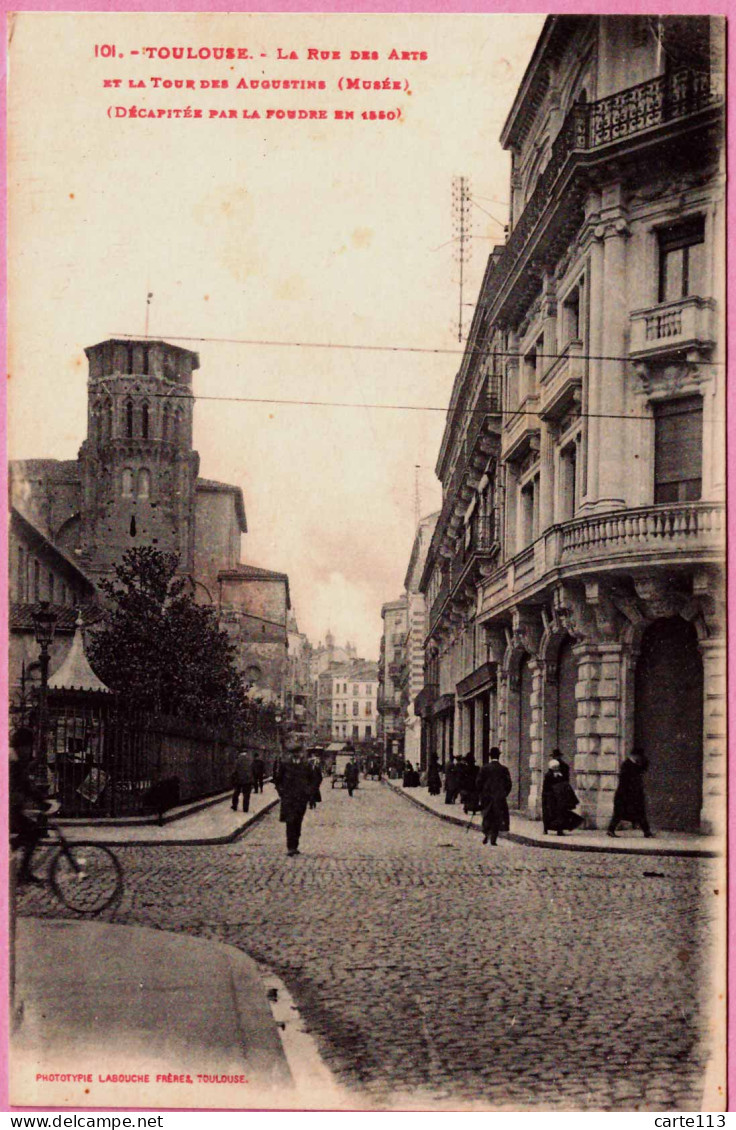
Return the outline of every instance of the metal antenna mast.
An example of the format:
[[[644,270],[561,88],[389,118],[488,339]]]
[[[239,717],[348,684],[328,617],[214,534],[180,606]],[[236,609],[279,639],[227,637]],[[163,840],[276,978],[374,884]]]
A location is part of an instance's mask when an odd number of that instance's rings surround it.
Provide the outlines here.
[[[465,266],[470,260],[472,253],[472,222],[469,178],[463,176],[453,177],[452,187],[453,238],[457,245],[456,253],[459,265],[458,341],[462,342],[463,318],[463,295]]]
[[[420,465],[415,465],[414,501],[414,514],[415,528],[418,528],[420,516],[419,476]]]

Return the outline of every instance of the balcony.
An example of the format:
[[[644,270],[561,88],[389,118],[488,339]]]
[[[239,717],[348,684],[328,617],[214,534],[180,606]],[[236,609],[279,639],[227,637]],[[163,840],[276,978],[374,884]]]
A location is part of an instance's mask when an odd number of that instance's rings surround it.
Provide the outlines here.
[[[556,421],[562,419],[571,408],[580,403],[583,380],[584,363],[582,355],[583,351],[583,342],[577,339],[569,342],[559,356],[542,377],[541,386],[539,415],[542,420]]]
[[[666,560],[683,552],[708,555],[709,551],[723,552],[726,524],[724,504],[699,502],[645,507],[577,519],[560,527],[559,562],[563,567],[574,562],[620,558],[628,564],[635,558],[662,558]]]
[[[691,296],[674,301],[666,302],[650,308],[635,310],[631,314],[630,356],[636,360],[644,360],[667,357],[673,354],[695,350],[699,352],[712,348],[715,342],[714,325],[714,300]]]
[[[494,254],[486,280],[489,317],[494,321],[501,312],[508,321],[519,317],[540,284],[544,262],[557,257],[567,245],[581,221],[584,186],[576,171],[591,167],[623,152],[631,152],[678,137],[686,130],[701,129],[708,119],[719,117],[725,100],[721,77],[685,68],[627,89],[593,103],[572,106],[551,148],[550,158],[506,244]]]
[[[453,591],[461,581],[469,576],[471,564],[479,558],[494,555],[498,550],[497,514],[494,513],[474,520],[466,529],[465,539],[462,546],[452,560],[450,571],[450,590]]]
[[[524,457],[528,451],[538,446],[539,440],[540,425],[538,412],[539,394],[535,393],[525,397],[519,406],[504,425],[504,459],[516,461]]]

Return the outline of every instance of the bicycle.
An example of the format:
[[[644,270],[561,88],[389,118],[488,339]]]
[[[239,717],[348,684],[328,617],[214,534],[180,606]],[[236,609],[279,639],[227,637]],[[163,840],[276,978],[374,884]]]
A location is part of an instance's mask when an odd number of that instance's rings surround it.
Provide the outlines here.
[[[49,821],[48,828],[57,837],[58,845],[52,854],[48,866],[48,880],[53,893],[63,905],[79,914],[95,915],[117,903],[122,896],[124,885],[122,866],[113,852],[104,845],[88,841],[71,841],[66,838],[58,824]],[[47,819],[58,811],[60,806],[57,802],[52,802],[52,807],[41,814]]]

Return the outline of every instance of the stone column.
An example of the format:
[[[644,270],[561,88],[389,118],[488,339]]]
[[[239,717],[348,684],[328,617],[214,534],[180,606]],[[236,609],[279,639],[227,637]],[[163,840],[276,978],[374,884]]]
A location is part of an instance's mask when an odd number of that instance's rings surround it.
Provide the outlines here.
[[[726,706],[726,642],[724,637],[702,639],[699,644],[703,662],[704,686],[703,719],[703,800],[701,812],[701,831],[711,834],[724,834],[726,826],[726,741],[727,729]]]
[[[531,696],[532,720],[530,729],[531,741],[531,750],[529,754],[531,777],[528,804],[528,815],[534,819],[541,819],[541,797],[544,772],[544,712],[546,662],[532,656],[529,660],[529,668],[532,675],[532,692]]]
[[[578,660],[578,679],[576,687],[577,713],[576,729],[577,749],[575,759],[576,782],[581,801],[581,810],[588,824],[597,827],[604,827],[610,818],[621,755],[621,705],[622,645],[618,643],[585,641],[573,648]]]
[[[539,524],[539,534],[543,532],[550,526],[554,524],[555,518],[554,493],[555,489],[554,459],[555,439],[555,429],[548,424],[542,422],[540,435]]]

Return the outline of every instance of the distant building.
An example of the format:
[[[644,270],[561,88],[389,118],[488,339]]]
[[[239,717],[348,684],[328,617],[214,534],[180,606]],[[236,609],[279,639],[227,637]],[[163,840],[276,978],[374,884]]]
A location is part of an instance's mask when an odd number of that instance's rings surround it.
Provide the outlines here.
[[[192,448],[193,372],[200,366],[197,354],[162,341],[111,339],[85,349],[89,364],[87,434],[76,460],[31,459],[10,463],[10,493],[14,516],[10,534],[11,586],[11,636],[20,636],[40,593],[61,611],[75,593],[80,602],[98,603],[99,582],[110,577],[127,549],[145,545],[179,555],[181,573],[188,578],[196,601],[213,605],[237,646],[240,667],[249,685],[257,684],[265,695],[281,702],[286,671],[287,617],[290,606],[288,576],[240,563],[240,538],[248,530],[241,488],[199,477],[199,454]],[[10,688],[19,686],[21,648],[11,642]],[[72,642],[61,635],[58,647],[65,648]]]
[[[426,599],[419,587],[427,555],[439,512],[421,519],[418,525],[404,583],[407,606],[407,628],[404,647],[405,659],[404,669],[400,685],[402,703],[406,705],[404,741],[404,758],[427,769],[427,750],[422,747],[422,735],[421,714],[416,712],[416,701],[424,686],[424,643],[427,632]]]
[[[320,701],[330,696],[330,736],[333,741],[342,740],[354,745],[376,740],[378,673],[376,664],[356,659],[348,663],[331,665],[320,677],[320,682],[325,692],[320,694]]]
[[[408,695],[406,691],[407,638],[408,620],[408,600],[405,594],[396,600],[385,603],[382,607],[383,632],[380,645],[378,672],[379,687],[378,696],[378,710],[380,718],[379,735],[382,741],[385,756],[404,757],[404,736],[406,708],[408,704]]]

